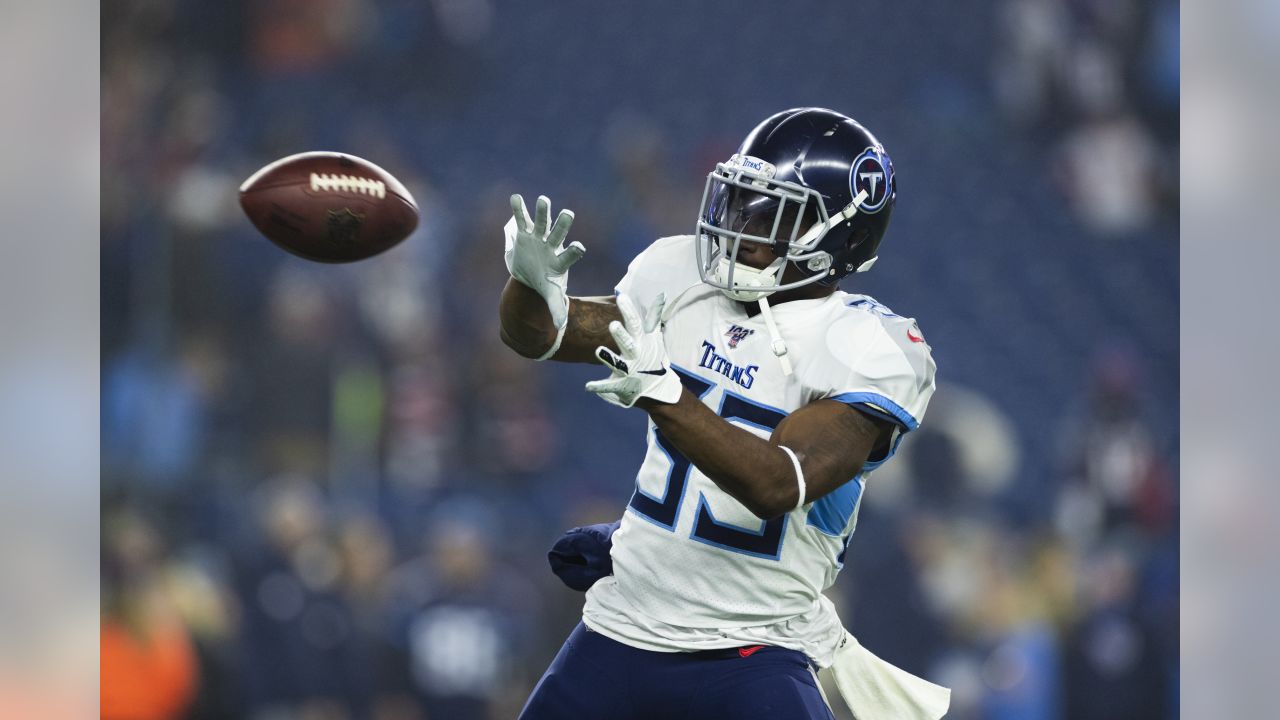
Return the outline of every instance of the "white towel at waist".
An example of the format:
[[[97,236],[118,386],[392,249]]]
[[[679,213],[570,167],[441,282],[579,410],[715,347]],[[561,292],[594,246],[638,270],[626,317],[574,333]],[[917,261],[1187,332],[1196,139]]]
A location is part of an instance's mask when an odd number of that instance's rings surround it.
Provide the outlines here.
[[[843,643],[836,652],[833,665],[821,671],[829,674],[856,720],[937,720],[945,715],[950,703],[950,690],[915,676],[881,659],[863,647],[854,636],[846,631]]]

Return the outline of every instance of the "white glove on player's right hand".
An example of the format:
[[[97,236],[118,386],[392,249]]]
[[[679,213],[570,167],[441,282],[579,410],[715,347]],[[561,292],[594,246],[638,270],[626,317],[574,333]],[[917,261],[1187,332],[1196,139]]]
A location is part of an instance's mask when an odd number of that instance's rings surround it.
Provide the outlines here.
[[[567,279],[569,268],[585,254],[585,247],[575,240],[566,247],[561,247],[574,219],[573,211],[563,209],[548,232],[550,200],[542,195],[537,200],[534,220],[530,219],[522,195],[511,195],[512,218],[504,227],[506,244],[504,258],[511,276],[543,297],[547,304],[556,330],[563,330],[567,323],[568,308]]]

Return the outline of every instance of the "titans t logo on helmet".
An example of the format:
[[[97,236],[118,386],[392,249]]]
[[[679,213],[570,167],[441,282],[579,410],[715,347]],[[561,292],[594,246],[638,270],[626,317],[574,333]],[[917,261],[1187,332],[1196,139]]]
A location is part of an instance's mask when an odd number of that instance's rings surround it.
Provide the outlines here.
[[[855,196],[864,189],[867,193],[867,198],[860,207],[860,212],[875,213],[882,209],[892,194],[893,173],[891,160],[887,156],[868,147],[851,166],[850,181],[851,192]]]

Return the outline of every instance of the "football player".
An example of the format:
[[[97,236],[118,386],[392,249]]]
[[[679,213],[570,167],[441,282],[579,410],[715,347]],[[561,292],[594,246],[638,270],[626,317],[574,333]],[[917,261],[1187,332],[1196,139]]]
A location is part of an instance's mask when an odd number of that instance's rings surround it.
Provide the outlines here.
[[[586,251],[578,241],[563,246],[574,215],[563,209],[552,225],[548,198],[540,197],[531,219],[520,196],[513,196],[505,256],[511,275],[500,300],[503,342],[528,359],[605,364],[611,376],[588,383],[585,389],[618,406],[648,413],[648,450],[611,546],[612,574],[589,586],[581,620],[530,697],[521,718],[831,718],[812,669],[831,666],[847,635],[824,591],[837,578],[869,473],[890,459],[903,436],[918,427],[934,388],[934,361],[918,325],[868,297],[838,290],[841,279],[873,266],[897,196],[894,167],[882,144],[858,122],[828,109],[804,108],[777,113],[754,128],[734,155],[708,174],[694,233],[659,239],[634,258],[612,297],[569,297],[567,271]]]

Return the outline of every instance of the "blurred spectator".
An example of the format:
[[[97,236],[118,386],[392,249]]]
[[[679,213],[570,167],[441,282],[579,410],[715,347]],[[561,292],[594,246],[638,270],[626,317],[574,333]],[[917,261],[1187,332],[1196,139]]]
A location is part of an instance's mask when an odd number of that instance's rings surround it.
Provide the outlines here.
[[[203,456],[204,446],[212,432],[210,414],[225,385],[227,363],[222,346],[213,335],[194,334],[184,339],[176,356],[170,358],[148,349],[138,348],[115,358],[105,370],[103,379],[102,420],[104,439],[104,474],[109,484],[126,478],[154,489],[169,489],[187,480]]]
[[[1164,2],[1151,9],[1133,0],[1107,2],[1056,0],[1003,0],[1001,11],[1003,44],[996,54],[993,77],[996,93],[1006,117],[1042,137],[1056,138],[1057,151],[1048,167],[1080,219],[1090,229],[1102,235],[1129,235],[1151,226],[1158,218],[1174,218],[1167,196],[1174,193],[1178,137],[1167,130],[1177,125],[1176,112],[1170,113],[1170,76],[1176,86],[1176,40],[1176,8]]]
[[[495,524],[488,512],[455,499],[440,508],[427,531],[423,554],[397,569],[393,580],[393,621],[404,658],[405,689],[420,698],[427,717],[466,720],[514,716],[531,686],[532,669],[527,662],[540,608],[536,588],[525,580],[525,570],[504,566],[497,562],[490,544]]]
[[[194,699],[198,683],[197,659],[190,637],[165,593],[160,581],[161,540],[141,518],[126,511],[104,519],[103,553],[101,650],[101,715],[104,720],[176,720],[185,716]]]
[[[472,365],[474,375],[470,379],[473,391],[470,397],[475,415],[475,435],[470,439],[474,449],[473,460],[476,466],[487,469],[497,477],[510,477],[515,484],[522,485],[545,469],[554,458],[558,448],[558,430],[551,420],[549,409],[541,383],[526,372],[521,358],[494,342],[486,345]]]
[[[291,717],[295,714],[325,718],[359,717],[370,701],[371,689],[365,674],[352,671],[361,667],[360,647],[354,637],[352,610],[340,592],[341,559],[328,532],[325,501],[317,486],[299,477],[277,477],[259,491],[260,534],[239,559],[238,593],[244,600],[240,662],[252,718]]]
[[[252,5],[257,10],[252,18],[251,47],[259,65],[270,73],[290,74],[318,70],[339,62],[358,33],[351,32],[362,19],[362,3],[357,0],[323,0],[317,4],[314,0],[270,0]]]
[[[187,555],[173,560],[165,570],[165,588],[174,608],[190,632],[200,670],[200,678],[198,692],[187,715],[188,720],[216,720],[245,716],[244,701],[236,654],[239,615],[233,587],[220,560],[222,555],[192,544]]]
[[[1066,676],[1067,690],[1065,720],[1155,720],[1169,717],[1167,677],[1153,627],[1137,613],[1134,563],[1122,548],[1114,547],[1097,554],[1088,570],[1084,588],[1086,611],[1068,641]]]
[[[1056,80],[1055,73],[1066,53],[1068,8],[1061,0],[1007,0],[1001,8],[1002,30],[1006,43],[996,57],[995,76],[997,94],[1010,117],[1024,123],[1043,122],[1053,100]]]
[[[1072,130],[1062,143],[1059,173],[1064,192],[1080,216],[1092,229],[1105,234],[1131,233],[1148,225],[1154,219],[1158,205],[1158,148],[1148,129],[1130,113],[1114,113],[1088,122]]]
[[[1139,531],[1152,538],[1158,537],[1169,528],[1174,519],[1174,489],[1154,437],[1142,414],[1139,360],[1128,350],[1112,348],[1097,358],[1088,415],[1066,434],[1069,442],[1067,476],[1058,505],[1057,523],[1064,535],[1081,550],[1088,551],[1106,537],[1129,530]]]
[[[911,532],[900,519],[871,506],[860,510],[857,530],[846,552],[846,572],[858,578],[856,583],[843,583],[848,588],[850,610],[843,619],[862,644],[886,660],[905,668],[929,669],[942,655],[947,645],[947,635],[943,616],[924,591],[918,573],[904,570],[913,566],[909,550],[912,541]]]
[[[327,469],[328,455],[326,444],[332,416],[333,384],[339,325],[338,309],[331,287],[327,287],[316,273],[296,266],[283,266],[273,279],[269,291],[266,339],[252,355],[254,385],[248,419],[251,424],[251,437],[256,438],[260,461],[269,473],[288,472],[319,475]]]

